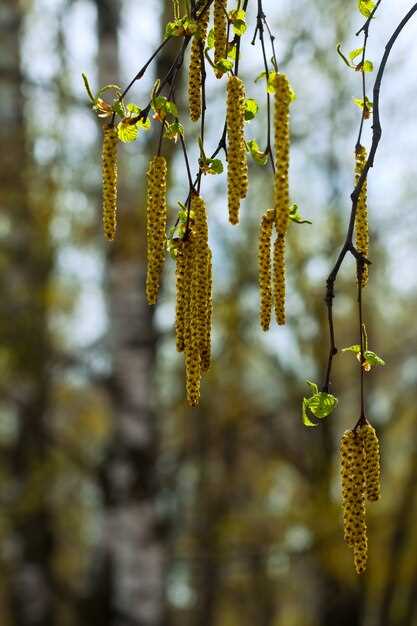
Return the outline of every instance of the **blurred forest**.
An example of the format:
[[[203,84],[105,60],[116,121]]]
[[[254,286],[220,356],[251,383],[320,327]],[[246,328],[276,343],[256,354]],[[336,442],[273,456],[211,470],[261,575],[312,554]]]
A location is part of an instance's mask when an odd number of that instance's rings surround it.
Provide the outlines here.
[[[322,0],[263,2],[277,39],[278,56],[298,95],[292,111],[293,162],[291,172],[292,197],[313,224],[290,227],[288,326],[263,335],[258,326],[257,235],[260,216],[267,207],[270,172],[250,163],[250,191],[239,227],[226,226],[224,175],[203,180],[215,266],[214,359],[203,387],[200,409],[185,406],[182,363],[174,350],[174,263],[168,262],[161,302],[156,309],[145,304],[144,172],[156,146],[153,130],[121,151],[119,235],[113,244],[105,242],[101,232],[100,128],[83,90],[81,72],[86,71],[95,87],[110,82],[125,85],[158,44],[172,12],[171,0],[1,0],[0,5],[0,554],[0,626],[417,626],[417,337],[414,318],[417,301],[416,247],[417,147],[416,22],[405,29],[384,79],[381,116],[385,134],[369,183],[372,266],[365,301],[370,343],[388,364],[368,377],[368,412],[382,440],[383,499],[369,508],[370,560],[366,576],[357,578],[343,538],[337,458],[340,436],[359,416],[357,365],[351,354],[337,356],[332,385],[340,400],[338,410],[315,430],[301,424],[301,398],[307,393],[306,378],[321,382],[328,344],[324,299],[325,279],[343,239],[353,181],[353,150],[360,113],[351,100],[360,95],[359,75],[346,69],[334,50],[340,41],[350,50],[358,46],[354,34],[362,24],[355,2],[329,3]],[[342,271],[335,304],[339,347],[356,343],[354,262]],[[412,3],[406,1],[383,5],[373,28],[369,55],[377,64],[389,33]],[[224,81],[209,80],[206,141],[215,147],[224,111]],[[249,96],[261,99],[262,87],[254,82],[263,62],[246,35],[241,64]],[[171,207],[184,197],[187,183],[181,154],[174,144],[165,146],[171,160]],[[173,61],[169,45],[131,94],[142,105],[156,77]],[[261,114],[249,131],[260,141],[264,120]],[[249,1],[248,22],[254,24],[255,7]],[[196,128],[186,125],[190,143]]]

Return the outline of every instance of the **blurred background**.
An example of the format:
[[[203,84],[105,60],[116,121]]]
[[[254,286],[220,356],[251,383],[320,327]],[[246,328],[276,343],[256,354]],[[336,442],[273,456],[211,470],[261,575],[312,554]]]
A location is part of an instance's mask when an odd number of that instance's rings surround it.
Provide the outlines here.
[[[351,353],[336,357],[332,389],[340,399],[337,411],[317,429],[306,429],[301,422],[301,400],[308,392],[305,380],[322,381],[328,343],[324,297],[325,279],[345,234],[352,184],[353,154],[360,114],[351,99],[361,97],[360,75],[348,69],[335,53],[339,41],[347,52],[362,45],[354,35],[362,23],[356,1],[264,0],[264,7],[277,38],[278,59],[299,97],[292,107],[292,198],[314,225],[291,225],[288,265],[288,326],[264,334],[258,329],[257,238],[259,220],[270,201],[271,171],[251,162],[251,185],[238,228],[226,224],[225,175],[203,180],[215,266],[214,363],[203,385],[201,407],[193,411],[185,405],[183,361],[174,343],[174,263],[167,258],[163,292],[156,310],[145,304],[144,172],[155,149],[156,126],[134,144],[121,147],[119,231],[115,244],[105,243],[101,226],[100,124],[90,109],[80,75],[86,71],[94,88],[113,81],[125,86],[159,43],[164,25],[172,16],[171,0],[0,0],[0,625],[11,626],[409,626],[417,624],[417,355],[416,313],[417,89],[417,19],[405,29],[393,53],[381,88],[383,139],[369,182],[372,269],[364,298],[370,347],[388,362],[367,377],[367,411],[381,438],[383,467],[383,499],[369,507],[370,560],[366,576],[357,578],[341,527],[338,445],[342,432],[357,422],[359,406],[358,366]],[[354,265],[348,258],[338,281],[335,307],[338,347],[357,343]],[[378,64],[387,38],[412,1],[383,2],[372,26],[368,57]],[[263,104],[263,85],[253,81],[263,68],[260,50],[251,46],[256,2],[249,1],[248,19],[252,26],[243,41],[241,67],[249,95]],[[208,81],[207,152],[218,144],[224,113],[225,79]],[[172,220],[188,189],[181,151],[165,141],[163,150],[170,159]],[[132,91],[130,99],[143,107],[155,78],[165,73],[176,49],[169,46]],[[264,145],[264,109],[246,132]],[[186,122],[186,137],[195,169],[195,126]],[[369,147],[370,123],[364,137]]]

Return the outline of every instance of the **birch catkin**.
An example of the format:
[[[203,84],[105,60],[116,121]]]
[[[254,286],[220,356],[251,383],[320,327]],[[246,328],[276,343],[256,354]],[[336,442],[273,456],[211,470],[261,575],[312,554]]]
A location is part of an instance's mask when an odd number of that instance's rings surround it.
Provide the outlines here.
[[[227,58],[227,0],[214,0],[214,60],[215,64],[223,58]],[[215,70],[215,74],[217,78],[222,78],[224,71],[220,70]]]
[[[359,197],[357,206],[355,227],[356,233],[356,247],[359,252],[368,258],[369,248],[369,233],[368,218],[367,195],[367,181],[365,178]],[[361,145],[356,148],[355,177],[355,184],[357,184],[366,162],[367,158],[367,153],[366,148]],[[369,269],[368,264],[363,264],[361,276],[361,284],[364,288],[368,281]]]
[[[103,220],[104,234],[108,240],[114,240],[116,232],[117,218],[117,146],[118,138],[116,129],[108,126],[104,130],[104,134],[102,152],[102,169],[103,191]]]
[[[367,562],[368,548],[365,501],[366,486],[365,471],[365,450],[361,433],[353,431],[346,431],[342,437],[340,449],[341,455],[342,505],[343,509],[344,535],[346,541],[353,549],[355,569],[359,575],[365,571]]]
[[[371,501],[377,501],[380,497],[380,454],[378,437],[374,428],[368,423],[360,429],[365,451],[365,467],[366,491],[367,499]]]
[[[274,211],[269,209],[262,217],[259,235],[259,248],[258,253],[259,275],[260,309],[260,320],[261,326],[264,331],[268,330],[270,326],[272,307],[272,284],[271,261],[271,242],[274,223]]]
[[[244,85],[240,78],[236,76],[229,76],[227,87],[227,110],[226,114],[227,132],[227,138],[228,142],[227,151],[228,168],[227,172],[228,180],[228,201],[229,219],[230,223],[235,224],[239,223],[239,216],[240,200],[246,196],[248,185],[248,169],[246,153],[244,133],[245,117],[245,90]]]
[[[288,226],[289,212],[289,154],[290,146],[289,123],[289,108],[291,100],[291,89],[287,76],[279,72],[275,78],[275,107],[274,120],[275,142],[276,167],[274,189],[274,205],[276,220],[277,234],[285,235]]]
[[[273,279],[274,301],[276,320],[279,325],[285,325],[286,321],[285,304],[285,294],[286,290],[285,281],[285,234],[278,233],[274,244],[273,267]]]
[[[200,396],[200,387],[202,374],[210,368],[211,351],[212,283],[211,267],[212,255],[208,243],[208,235],[207,214],[204,200],[194,193],[191,199],[190,214],[194,217],[190,221],[188,237],[178,245],[176,257],[176,341],[177,351],[184,351],[186,375],[186,388],[187,400],[191,406],[197,406]]]
[[[160,277],[165,257],[166,228],[167,216],[167,165],[165,157],[161,156],[156,156],[150,162],[147,174],[148,183],[147,192],[147,268],[146,289],[147,299],[149,304],[155,304],[157,300],[160,284]]]
[[[202,54],[204,54],[204,50],[207,32],[209,17],[209,9],[207,9],[199,20],[198,29],[193,38],[191,48],[188,82],[188,93],[189,113],[192,121],[196,121],[201,117],[202,97]]]

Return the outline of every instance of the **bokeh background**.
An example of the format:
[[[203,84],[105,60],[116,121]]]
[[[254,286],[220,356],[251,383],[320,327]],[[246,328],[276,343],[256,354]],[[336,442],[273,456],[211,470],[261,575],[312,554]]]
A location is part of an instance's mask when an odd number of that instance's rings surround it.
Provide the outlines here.
[[[200,409],[185,407],[182,358],[175,353],[173,261],[167,260],[162,297],[156,311],[147,306],[144,295],[144,173],[155,148],[155,129],[120,150],[120,216],[117,242],[108,245],[102,236],[100,208],[100,125],[88,104],[80,74],[86,71],[94,88],[110,81],[125,85],[160,41],[162,27],[172,15],[171,0],[0,0],[0,625],[9,626],[411,626],[417,623],[417,355],[416,313],[417,89],[417,19],[405,29],[394,51],[382,85],[383,141],[368,183],[372,233],[370,282],[364,297],[370,346],[388,363],[367,377],[367,411],[382,441],[383,499],[369,507],[370,560],[367,575],[358,579],[342,535],[337,450],[342,431],[356,422],[359,404],[358,366],[351,354],[340,355],[335,362],[333,389],[340,399],[338,410],[317,429],[306,429],[301,422],[301,399],[308,391],[305,380],[322,381],[328,341],[323,298],[326,278],[346,229],[352,183],[353,153],[360,113],[351,100],[360,96],[360,76],[346,67],[335,52],[339,41],[347,52],[360,45],[354,34],[362,24],[356,1],[264,0],[264,7],[277,38],[278,57],[298,96],[292,108],[293,158],[291,168],[292,198],[314,225],[290,226],[288,326],[265,335],[259,332],[256,264],[258,223],[270,200],[271,172],[251,163],[251,186],[239,227],[226,225],[225,175],[204,180],[203,193],[209,208],[210,239],[215,259],[214,363],[203,385]],[[339,278],[335,308],[339,348],[357,342],[354,265],[349,258]],[[372,26],[368,57],[377,65],[389,34],[412,2],[383,2]],[[224,116],[225,79],[208,81],[207,151],[217,146]],[[263,101],[263,86],[253,80],[263,68],[259,49],[250,46],[252,27],[244,38],[241,67],[249,96]],[[165,143],[170,160],[172,217],[188,191],[181,151]],[[155,78],[167,71],[174,49],[170,46],[131,92],[131,99],[143,107]],[[248,126],[248,136],[263,144],[264,112]],[[186,138],[194,161],[196,128],[186,122]],[[248,14],[252,26],[256,3],[250,0]],[[370,123],[364,136],[369,145]]]

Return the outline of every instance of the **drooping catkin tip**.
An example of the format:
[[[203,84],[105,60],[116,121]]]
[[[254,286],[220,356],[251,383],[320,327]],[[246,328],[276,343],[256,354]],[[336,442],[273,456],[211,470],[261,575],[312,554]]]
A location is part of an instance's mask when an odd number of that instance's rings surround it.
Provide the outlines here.
[[[380,451],[379,443],[377,434],[374,428],[368,423],[360,428],[360,433],[362,438],[365,451],[365,466],[366,488],[366,493],[368,501],[377,501],[380,497],[381,488]]]
[[[165,254],[167,211],[167,163],[165,157],[161,156],[157,156],[150,160],[147,177],[147,267],[146,288],[147,300],[150,305],[156,303],[160,285],[160,278],[165,258]]]
[[[260,304],[260,322],[262,330],[267,331],[270,326],[272,307],[272,283],[271,260],[271,241],[275,215],[273,210],[269,209],[262,217],[259,235],[258,262],[259,268],[259,282]]]
[[[106,126],[104,130],[102,153],[102,171],[103,193],[103,207],[102,214],[104,233],[107,239],[111,241],[115,239],[117,220],[117,146],[118,138],[116,129],[111,126]]]

